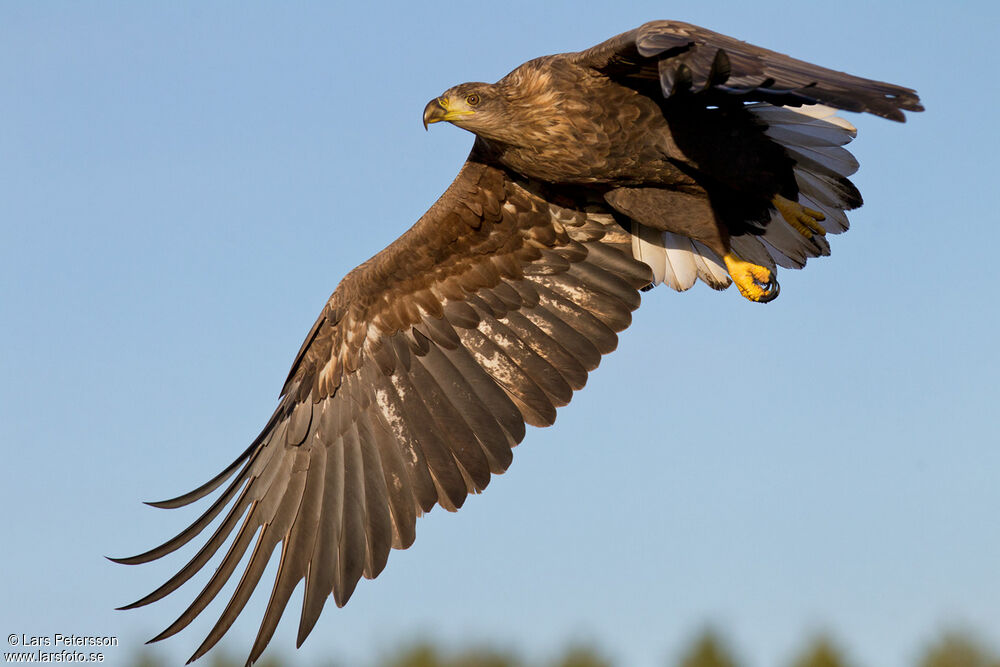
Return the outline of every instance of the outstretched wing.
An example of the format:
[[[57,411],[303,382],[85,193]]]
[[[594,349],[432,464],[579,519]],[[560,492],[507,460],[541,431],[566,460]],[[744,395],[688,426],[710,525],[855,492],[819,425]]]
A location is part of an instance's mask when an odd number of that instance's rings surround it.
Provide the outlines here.
[[[547,426],[617,341],[639,303],[638,289],[652,280],[648,267],[630,258],[629,238],[611,216],[583,203],[557,205],[500,169],[476,159],[477,148],[449,189],[410,231],[343,279],[309,334],[291,369],[280,405],[257,440],[225,471],[197,490],[155,506],[173,508],[199,500],[236,475],[214,503],[191,526],[158,548],[117,562],[133,564],[155,560],[190,542],[223,510],[226,517],[193,558],[160,588],[127,607],[143,606],[170,594],[203,567],[234,532],[235,537],[210,581],[183,614],[154,640],[167,638],[187,626],[218,593],[256,537],[252,555],[229,604],[192,659],[201,656],[223,636],[243,608],[277,546],[281,544],[278,574],[249,660],[254,661],[265,648],[297,583],[305,578],[304,602],[298,633],[298,644],[310,633],[330,593],[339,607],[347,602],[361,576],[373,578],[384,568],[391,547],[406,548],[414,541],[416,517],[438,504],[452,511],[506,469],[527,425]]]
[[[690,92],[712,91],[738,95],[748,100],[784,105],[821,104],[849,111],[866,112],[901,122],[905,120],[902,111],[923,111],[915,91],[904,87],[859,77],[815,65],[696,26],[676,21],[653,21],[576,54],[575,61],[614,76],[629,76],[658,79],[665,97]]]

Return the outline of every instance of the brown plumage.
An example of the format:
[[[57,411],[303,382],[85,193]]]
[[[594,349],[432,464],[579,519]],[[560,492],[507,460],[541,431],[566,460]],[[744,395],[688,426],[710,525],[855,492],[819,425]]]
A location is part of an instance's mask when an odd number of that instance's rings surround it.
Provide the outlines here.
[[[225,510],[224,520],[189,563],[159,589],[127,607],[142,606],[168,595],[202,568],[234,532],[235,539],[203,591],[157,641],[185,628],[211,602],[256,538],[252,556],[228,607],[191,659],[201,656],[217,642],[240,613],[279,543],[281,564],[249,663],[263,652],[298,581],[306,579],[298,644],[310,633],[329,594],[343,606],[362,576],[373,578],[384,568],[391,548],[407,548],[415,539],[415,519],[436,504],[453,511],[507,468],[526,425],[548,426],[629,324],[641,290],[660,281],[685,290],[698,278],[719,289],[734,279],[746,297],[765,302],[777,294],[774,264],[798,267],[829,250],[820,219],[834,232],[847,228],[843,211],[861,204],[847,177],[857,164],[841,146],[854,136],[849,123],[803,105],[820,104],[902,120],[902,110],[921,110],[914,91],[820,68],[686,24],[655,21],[584,51],[531,60],[495,84],[461,84],[427,104],[424,123],[447,120],[478,135],[470,156],[451,186],[408,232],[342,280],[308,335],[284,384],[281,402],[257,439],[231,466],[197,490],[155,506],[173,508],[197,501],[235,477],[199,519],[163,546],[118,562],[133,564],[157,559],[188,543]]]

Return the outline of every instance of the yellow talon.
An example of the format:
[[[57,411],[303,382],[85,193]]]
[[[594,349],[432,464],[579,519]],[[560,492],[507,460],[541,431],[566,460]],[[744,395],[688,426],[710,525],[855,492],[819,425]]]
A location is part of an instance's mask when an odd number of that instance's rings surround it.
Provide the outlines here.
[[[825,235],[827,230],[818,222],[825,219],[825,215],[818,211],[803,206],[780,195],[776,195],[771,201],[785,221],[806,238],[812,238],[813,234]]]
[[[780,287],[773,273],[767,268],[743,260],[731,253],[727,253],[723,258],[729,273],[740,292],[747,299],[755,302],[766,303],[771,301],[777,297],[780,291]]]

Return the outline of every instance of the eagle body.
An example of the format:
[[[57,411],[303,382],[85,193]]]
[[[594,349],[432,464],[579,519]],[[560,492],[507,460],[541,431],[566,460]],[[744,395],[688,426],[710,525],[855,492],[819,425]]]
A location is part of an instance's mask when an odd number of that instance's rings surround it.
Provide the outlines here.
[[[660,82],[648,77],[613,79],[593,67],[580,63],[581,53],[541,57],[520,66],[495,84],[476,83],[459,85],[449,93],[460,98],[475,93],[501,107],[494,112],[501,121],[487,127],[465,118],[453,122],[476,133],[479,139],[473,152],[476,159],[502,165],[512,172],[534,180],[561,185],[585,185],[606,198],[614,209],[634,217],[640,209],[644,224],[701,241],[720,256],[727,252],[730,232],[745,233],[754,224],[768,220],[771,199],[778,194],[793,200],[799,195],[793,172],[794,162],[779,144],[765,136],[767,125],[759,121],[738,98],[717,94],[710,109],[704,99],[666,98],[650,93]]]
[[[616,342],[640,302],[640,291],[662,283],[682,292],[700,280],[716,290],[734,283],[745,298],[764,303],[778,296],[777,267],[802,268],[808,259],[830,254],[827,236],[847,230],[846,212],[862,203],[849,178],[859,165],[844,147],[857,132],[836,110],[867,112],[897,121],[922,108],[913,90],[819,67],[688,24],[656,20],[580,52],[536,58],[494,84],[464,83],[449,89],[424,107],[424,124],[447,121],[476,135],[470,155],[450,187],[420,219],[387,248],[346,275],[323,308],[293,362],[276,409],[258,436],[230,466],[195,490],[153,506],[179,508],[222,489],[198,520],[162,545],[117,562],[136,565],[163,557],[193,540],[221,515],[220,523],[176,575],[126,609],[158,601],[184,584],[228,544],[210,579],[183,613],[155,641],[176,634],[203,611],[253,548],[231,599],[192,659],[212,649],[240,614],[276,550],[281,551],[278,570],[248,665],[262,655],[297,584],[305,580],[297,643],[312,631],[328,598],[344,606],[362,577],[375,578],[385,566],[391,549],[413,544],[417,517],[438,505],[453,512],[508,467],[528,425],[548,427]]]
[[[573,62],[566,56],[553,56],[529,61],[490,87],[480,84],[504,104],[506,123],[495,136],[487,131],[479,135],[498,161],[515,173],[549,183],[605,185],[669,185],[694,184],[673,162],[684,157],[672,139],[668,123],[657,101]]]

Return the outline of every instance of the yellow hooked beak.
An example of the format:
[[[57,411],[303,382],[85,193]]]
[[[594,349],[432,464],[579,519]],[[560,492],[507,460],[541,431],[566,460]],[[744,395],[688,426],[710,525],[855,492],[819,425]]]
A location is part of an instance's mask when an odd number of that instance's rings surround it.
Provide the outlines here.
[[[438,97],[430,101],[425,107],[423,115],[423,123],[426,131],[429,124],[444,121],[451,121],[462,116],[470,115],[476,112],[471,110],[454,108],[449,99],[444,97]]]

